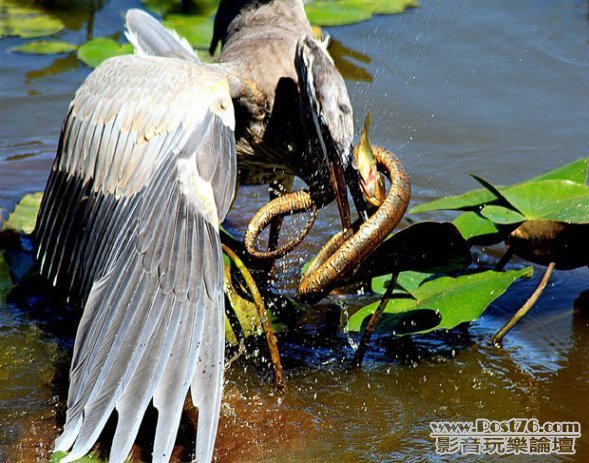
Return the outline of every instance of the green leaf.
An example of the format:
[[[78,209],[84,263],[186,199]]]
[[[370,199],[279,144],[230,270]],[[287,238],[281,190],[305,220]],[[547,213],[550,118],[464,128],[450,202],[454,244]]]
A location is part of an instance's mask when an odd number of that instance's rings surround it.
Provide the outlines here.
[[[79,459],[75,460],[75,463],[101,463],[106,461],[101,459],[92,453],[88,455]],[[59,463],[67,454],[67,452],[56,452],[51,454],[50,458],[49,463]],[[127,458],[125,461],[126,462],[130,461]]]
[[[191,2],[188,2],[180,0],[141,0],[142,4],[147,8],[162,16],[166,16],[171,13],[210,15],[215,13],[219,4],[219,0],[199,0]]]
[[[506,207],[495,205],[488,205],[483,207],[481,211],[481,215],[485,218],[496,224],[509,225],[525,222],[526,218],[518,212],[512,209]]]
[[[544,174],[542,174],[530,180],[530,181],[549,180],[568,180],[576,183],[585,184],[587,180],[589,165],[589,158],[581,158],[573,162],[557,168]]]
[[[443,197],[414,207],[410,210],[410,213],[415,213],[428,212],[442,210],[477,210],[481,204],[492,202],[497,199],[492,193],[485,189],[478,189],[460,195]]]
[[[415,298],[414,294],[417,289],[427,278],[431,278],[432,274],[428,273],[409,271],[399,273],[395,290],[398,295],[398,289]],[[384,294],[391,280],[392,274],[376,277],[372,279],[371,286],[372,291],[379,294]]]
[[[231,272],[232,264],[229,258],[225,259],[224,276],[225,294],[231,306],[244,337],[255,336],[261,334],[263,330],[255,304],[251,301],[242,296],[242,292],[234,284]],[[229,339],[232,333],[235,338],[235,335],[233,328],[229,334]]]
[[[13,52],[32,54],[48,55],[65,53],[78,49],[77,45],[65,41],[49,40],[40,40],[38,41],[32,41],[16,47],[11,48],[10,51]]]
[[[375,14],[396,14],[404,12],[408,8],[420,6],[417,0],[316,0],[304,6],[310,23],[321,26],[338,26],[356,23],[370,19]]]
[[[416,8],[420,6],[418,0],[373,0],[368,2],[372,5],[372,12],[375,14],[396,14],[403,13],[406,9],[411,8]]]
[[[322,26],[339,26],[353,24],[370,19],[373,15],[370,6],[363,0],[341,0],[335,1],[323,0],[318,0],[304,6],[309,20],[312,24]]]
[[[46,12],[31,1],[26,2],[10,0],[0,0],[0,37],[13,36],[18,36],[24,38],[33,38],[46,36],[54,34],[64,29],[65,25],[60,19]]]
[[[42,192],[25,195],[15,208],[14,212],[10,214],[7,221],[3,224],[2,229],[4,231],[8,230],[28,234],[32,233],[34,229],[38,212],[43,194]]]
[[[226,314],[225,317],[225,337],[226,343],[230,344],[232,346],[237,346],[238,344],[238,340],[236,335]]]
[[[486,218],[475,212],[470,211],[462,214],[455,219],[453,223],[457,228],[465,239],[471,241],[482,239],[484,237],[495,237],[499,232],[499,231],[493,222]],[[498,238],[497,242],[502,241],[502,238]]]
[[[163,16],[169,12],[180,8],[180,0],[141,0],[142,4],[147,8],[156,13]]]
[[[530,277],[533,273],[533,268],[529,267],[521,270],[512,270],[505,272],[488,271],[453,277],[445,276],[434,279],[425,279],[410,291],[416,299],[398,298],[391,299],[386,307],[378,329],[400,335],[424,333],[439,329],[451,329],[463,323],[476,320],[493,301],[504,293],[513,282],[522,277]],[[361,331],[364,320],[376,310],[379,300],[362,308],[350,318],[348,328],[353,331]]]
[[[414,213],[427,212],[439,210],[477,210],[483,204],[492,202],[497,199],[493,194],[485,189],[478,189],[460,195],[444,197],[433,201],[416,206],[411,209],[410,213]],[[523,183],[530,183],[542,180],[568,180],[572,182],[585,184],[587,177],[589,158],[582,158],[581,159],[557,168]]]
[[[167,16],[163,22],[164,26],[177,32],[180,36],[185,38],[194,48],[207,49],[210,44],[214,26],[214,19],[212,16],[192,15],[185,15],[173,14]]]
[[[504,198],[528,220],[550,220],[568,223],[589,223],[589,187],[585,185],[566,180],[543,180],[539,181],[529,182],[499,189]]]
[[[133,46],[128,43],[121,45],[118,42],[111,38],[105,37],[100,37],[91,40],[80,46],[78,50],[78,57],[82,62],[90,67],[95,68],[106,59],[117,56],[129,54],[133,54]]]

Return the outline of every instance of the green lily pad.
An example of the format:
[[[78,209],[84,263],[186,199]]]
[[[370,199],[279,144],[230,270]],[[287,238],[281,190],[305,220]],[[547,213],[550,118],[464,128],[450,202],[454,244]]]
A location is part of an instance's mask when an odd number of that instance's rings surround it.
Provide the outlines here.
[[[11,231],[28,234],[32,233],[35,227],[36,219],[40,205],[43,193],[39,192],[24,196],[9,216],[7,221],[3,223],[2,230],[5,231]]]
[[[466,211],[471,210],[477,210],[480,205],[494,201],[497,199],[492,193],[485,189],[478,189],[460,195],[443,197],[432,201],[415,206],[410,211],[410,213],[418,213],[442,210],[462,210]]]
[[[413,283],[412,294],[415,299],[393,297],[388,303],[378,329],[400,335],[424,333],[440,329],[451,329],[463,323],[476,320],[493,301],[500,296],[519,278],[532,276],[534,268],[529,267],[522,269],[503,272],[488,271],[453,277],[445,276],[430,280],[426,274],[419,285]],[[348,328],[352,331],[360,331],[366,318],[372,315],[379,305],[379,300],[362,308],[350,318]]]
[[[415,292],[420,285],[428,278],[431,278],[433,275],[429,273],[409,271],[405,271],[400,273],[397,279],[395,292],[400,291],[410,295],[415,298]],[[373,278],[371,282],[371,287],[372,291],[378,294],[384,294],[391,280],[391,274]]]
[[[497,199],[494,194],[486,189],[478,189],[460,195],[444,197],[430,202],[418,205],[411,209],[410,213],[429,212],[439,210],[478,210],[482,204],[491,203]],[[524,183],[530,183],[545,180],[567,180],[576,183],[585,184],[587,177],[589,159],[583,158],[538,176]]]
[[[46,12],[31,1],[0,0],[0,37],[13,36],[18,36],[24,38],[34,38],[46,36],[54,34],[64,29],[65,25],[60,19]]]
[[[452,222],[457,228],[465,240],[471,243],[482,244],[492,244],[485,241],[490,240],[492,242],[497,242],[502,241],[503,238],[499,236],[500,233],[496,225],[490,220],[475,212],[469,211],[460,215]]]
[[[100,37],[91,40],[80,46],[77,53],[79,58],[82,62],[90,67],[95,68],[106,59],[117,56],[129,54],[133,54],[133,46],[128,43],[121,45],[118,42],[111,38],[105,37]]]
[[[419,7],[418,0],[316,0],[304,6],[310,23],[321,26],[338,26],[358,23],[369,19],[375,14],[396,14],[404,12],[408,8]]]
[[[228,317],[225,314],[225,342],[230,345],[232,346],[236,346],[238,345],[238,341],[237,337]]]
[[[169,12],[180,9],[181,0],[141,0],[141,2],[145,7],[154,12],[162,16],[163,16]]]
[[[75,463],[102,463],[106,460],[101,459],[97,456],[93,454],[90,454],[75,461]],[[49,463],[59,463],[67,454],[67,452],[56,452],[51,454],[50,458]],[[126,459],[125,461],[127,462],[130,460]]]
[[[187,2],[180,0],[141,0],[143,5],[150,10],[162,16],[165,16],[170,13],[180,13],[191,14],[210,15],[215,13],[219,4],[219,0],[200,0],[193,2]]]
[[[308,19],[313,24],[321,26],[340,26],[358,23],[370,19],[373,15],[370,5],[362,0],[336,0],[332,1],[326,0],[318,0],[306,5],[305,8]]]
[[[507,188],[499,188],[500,192],[513,208],[520,212],[528,220],[552,220],[567,223],[589,223],[589,187],[585,185],[566,180],[541,180],[512,186]]]
[[[177,32],[180,36],[185,38],[193,48],[208,49],[213,34],[214,24],[214,19],[212,16],[171,14],[167,16],[163,22],[164,26]]]
[[[372,12],[375,14],[380,14],[384,15],[395,14],[403,13],[406,9],[411,8],[416,8],[420,6],[419,2],[416,0],[373,0],[366,2],[372,5]]]
[[[481,210],[481,215],[490,221],[495,224],[510,225],[519,223],[523,222],[527,219],[518,212],[512,209],[503,206],[495,205],[486,205]]]
[[[35,54],[48,55],[66,53],[77,49],[78,46],[69,42],[54,40],[41,40],[37,41],[32,41],[16,47],[11,48],[10,51],[14,52],[30,54]]]
[[[231,271],[232,267],[232,262],[224,253],[225,271],[224,287],[226,297],[229,302],[236,319],[242,332],[244,337],[255,336],[261,334],[263,330],[255,304],[250,300],[243,297],[244,288],[237,288],[234,283]],[[235,333],[233,328],[229,334],[228,339],[231,339],[231,333],[235,338]]]
[[[589,158],[582,158],[575,161],[533,178],[529,181],[552,180],[568,180],[576,183],[585,184],[587,180],[589,168]]]
[[[387,274],[396,271],[404,271],[409,270],[433,273],[444,271],[453,271],[465,269],[472,261],[469,247],[455,226],[451,223],[421,222],[412,225],[394,234],[380,245],[360,266],[354,277],[356,279],[365,279]]]

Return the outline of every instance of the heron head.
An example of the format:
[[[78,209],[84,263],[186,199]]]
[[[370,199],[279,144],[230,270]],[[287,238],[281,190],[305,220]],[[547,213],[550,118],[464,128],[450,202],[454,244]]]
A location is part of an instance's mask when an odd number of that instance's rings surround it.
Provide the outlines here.
[[[384,201],[386,196],[386,191],[383,177],[378,171],[376,161],[373,154],[369,138],[370,113],[367,113],[359,142],[353,150],[353,155],[354,161],[359,173],[359,181],[362,192],[367,202],[378,208]]]

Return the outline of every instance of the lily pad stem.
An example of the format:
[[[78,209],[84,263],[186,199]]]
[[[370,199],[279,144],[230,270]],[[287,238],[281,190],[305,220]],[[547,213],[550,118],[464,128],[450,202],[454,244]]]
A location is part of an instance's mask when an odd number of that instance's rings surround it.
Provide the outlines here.
[[[526,302],[514,315],[492,338],[492,344],[499,348],[504,337],[515,325],[533,306],[537,301],[543,292],[548,282],[555,267],[555,262],[551,262],[548,266],[538,286],[534,292]]]
[[[510,261],[514,254],[513,248],[511,247],[507,247],[506,251],[494,268],[495,271],[503,271],[504,268],[509,261]]]
[[[277,388],[284,389],[286,384],[277,344],[277,340],[273,330],[266,310],[265,305],[259,290],[250,272],[236,253],[226,245],[222,244],[223,252],[233,261],[243,277],[256,307],[265,335],[273,368],[274,376],[274,381]]]
[[[360,369],[373,333],[388,303],[392,296],[395,287],[399,272],[393,273],[384,295],[374,313],[373,313],[364,330],[361,337],[358,348],[352,361],[352,369]]]

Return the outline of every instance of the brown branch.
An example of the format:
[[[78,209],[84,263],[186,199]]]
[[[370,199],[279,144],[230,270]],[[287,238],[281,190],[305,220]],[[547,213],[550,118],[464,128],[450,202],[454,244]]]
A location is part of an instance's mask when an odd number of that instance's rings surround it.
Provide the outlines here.
[[[373,333],[386,307],[392,296],[399,273],[395,271],[392,275],[391,280],[388,285],[384,295],[375,311],[372,315],[363,332],[357,349],[352,362],[352,369],[360,369]]]
[[[551,262],[548,266],[537,288],[525,303],[514,315],[492,338],[492,344],[499,348],[504,337],[515,325],[535,304],[543,292],[548,282],[555,267],[555,262]]]

